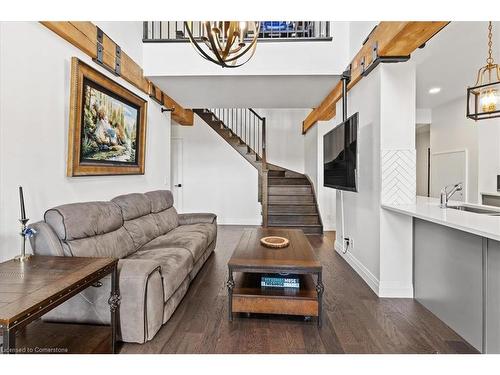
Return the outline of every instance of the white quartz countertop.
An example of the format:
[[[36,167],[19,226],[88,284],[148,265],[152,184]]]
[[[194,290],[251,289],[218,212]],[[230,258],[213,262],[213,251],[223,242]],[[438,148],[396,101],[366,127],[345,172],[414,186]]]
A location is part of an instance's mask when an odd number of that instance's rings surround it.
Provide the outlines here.
[[[500,241],[500,216],[493,216],[457,210],[448,208],[444,209],[439,207],[439,199],[418,196],[415,204],[396,205],[388,204],[381,204],[384,209],[396,212],[438,224],[446,226],[495,240]],[[464,202],[450,201],[449,205],[461,204]],[[473,205],[479,207],[490,208],[488,206]]]

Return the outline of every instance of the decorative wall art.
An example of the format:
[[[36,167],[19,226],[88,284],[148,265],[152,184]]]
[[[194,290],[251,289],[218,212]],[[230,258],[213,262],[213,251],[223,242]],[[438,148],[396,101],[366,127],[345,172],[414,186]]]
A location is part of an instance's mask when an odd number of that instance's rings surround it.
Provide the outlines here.
[[[101,73],[74,57],[72,61],[69,131],[67,172],[69,176],[144,174],[145,168],[145,150],[147,102]]]

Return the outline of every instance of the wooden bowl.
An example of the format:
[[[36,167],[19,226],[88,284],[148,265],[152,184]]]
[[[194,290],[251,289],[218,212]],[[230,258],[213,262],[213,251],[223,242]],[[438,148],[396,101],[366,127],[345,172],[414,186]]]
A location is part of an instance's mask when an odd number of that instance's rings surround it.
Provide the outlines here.
[[[288,246],[289,245],[289,241],[287,238],[275,236],[267,236],[269,237],[264,237],[260,239],[261,244],[266,247],[278,249],[279,248],[284,248]]]

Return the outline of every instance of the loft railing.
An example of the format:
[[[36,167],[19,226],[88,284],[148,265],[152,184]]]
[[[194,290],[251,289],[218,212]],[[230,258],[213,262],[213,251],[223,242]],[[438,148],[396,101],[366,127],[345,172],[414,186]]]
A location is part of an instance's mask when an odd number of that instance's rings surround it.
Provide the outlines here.
[[[262,21],[260,26],[259,41],[331,41],[332,39],[330,32],[330,21]],[[185,24],[183,21],[145,21],[143,24],[143,42],[189,42]],[[195,39],[200,39],[204,34],[204,29],[202,26],[202,21],[193,21],[192,32]]]
[[[208,108],[210,112],[230,130],[232,134],[236,136],[246,145],[248,153],[254,153],[256,156],[256,161],[261,161],[263,170],[267,168],[266,145],[266,118],[262,117],[251,108]]]

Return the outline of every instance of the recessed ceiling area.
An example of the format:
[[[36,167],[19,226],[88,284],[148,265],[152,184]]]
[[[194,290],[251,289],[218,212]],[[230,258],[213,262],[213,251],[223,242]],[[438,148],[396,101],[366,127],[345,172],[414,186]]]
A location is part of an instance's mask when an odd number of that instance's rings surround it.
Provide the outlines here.
[[[417,108],[434,108],[461,97],[463,98],[465,112],[466,92],[467,87],[475,84],[477,70],[486,63],[487,51],[487,44],[488,22],[466,22],[456,21],[448,25],[428,42],[424,48],[414,52],[411,59],[416,63],[417,81]],[[500,62],[500,22],[493,22],[493,56],[496,62]],[[434,88],[440,88],[439,92],[432,91],[428,92]]]
[[[339,75],[288,75],[286,76],[175,76],[147,77],[154,83],[185,107],[190,108],[290,108],[312,108],[317,106],[339,81]]]

